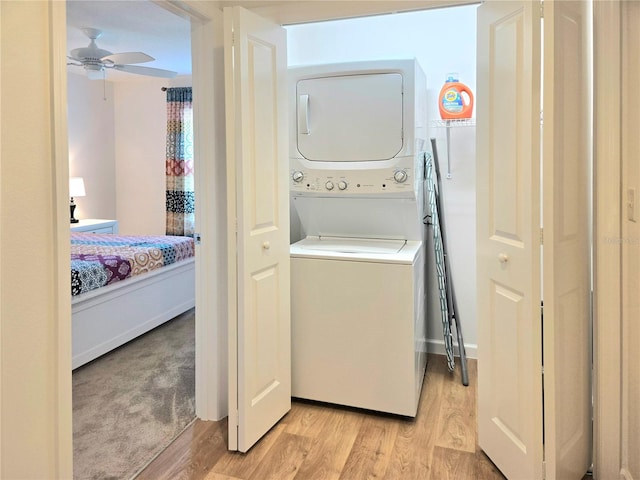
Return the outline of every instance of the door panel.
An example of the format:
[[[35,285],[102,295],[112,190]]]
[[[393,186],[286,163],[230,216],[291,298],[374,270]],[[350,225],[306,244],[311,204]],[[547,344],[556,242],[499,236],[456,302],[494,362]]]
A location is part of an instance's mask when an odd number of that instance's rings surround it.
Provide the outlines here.
[[[286,30],[239,7],[225,9],[225,84],[227,104],[227,167],[230,230],[238,232],[229,238],[230,285],[237,285],[237,295],[230,295],[229,354],[229,448],[245,452],[275,424],[290,408],[291,402],[289,267],[288,157],[286,85]]]
[[[540,293],[540,53],[540,4],[527,1],[487,1],[478,8],[478,68],[477,89],[478,97],[477,122],[477,205],[479,350],[478,355],[478,422],[480,446],[508,478],[540,479],[542,475],[542,415]]]
[[[543,128],[544,280],[544,334],[545,450],[547,479],[581,479],[590,465],[591,437],[591,420],[590,281],[590,228],[589,219],[590,203],[589,192],[591,160],[590,109],[590,67],[588,44],[588,3],[575,1],[545,2],[544,37],[544,124]]]

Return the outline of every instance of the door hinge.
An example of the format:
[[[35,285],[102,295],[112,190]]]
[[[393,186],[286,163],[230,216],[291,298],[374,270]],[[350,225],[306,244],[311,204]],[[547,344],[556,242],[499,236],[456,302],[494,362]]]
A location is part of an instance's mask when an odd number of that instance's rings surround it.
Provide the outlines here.
[[[542,0],[540,3],[540,18],[544,18],[544,3]]]
[[[540,245],[543,245],[544,240],[543,229],[544,228],[540,228]]]
[[[201,234],[199,233],[195,233],[193,238],[196,245],[200,245],[201,243]]]
[[[545,480],[546,478],[546,461],[543,461],[542,464],[542,480]]]
[[[235,413],[235,423],[236,427],[239,427],[239,413],[237,410]]]

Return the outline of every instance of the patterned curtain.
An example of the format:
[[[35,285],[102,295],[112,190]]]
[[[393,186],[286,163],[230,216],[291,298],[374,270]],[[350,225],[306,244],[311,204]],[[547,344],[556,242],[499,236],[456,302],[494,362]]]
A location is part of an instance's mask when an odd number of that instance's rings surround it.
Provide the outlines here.
[[[192,236],[195,230],[194,219],[194,186],[193,163],[193,124],[192,91],[191,87],[167,88],[167,133],[166,166],[166,235]]]

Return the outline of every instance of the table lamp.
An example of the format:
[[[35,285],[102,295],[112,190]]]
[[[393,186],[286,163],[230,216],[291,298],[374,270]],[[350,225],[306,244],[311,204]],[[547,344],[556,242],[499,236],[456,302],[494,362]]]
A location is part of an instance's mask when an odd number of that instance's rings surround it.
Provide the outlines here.
[[[86,195],[85,190],[84,182],[82,177],[70,177],[69,182],[70,206],[70,223],[77,223],[80,221],[74,217],[74,213],[76,206],[74,202],[74,197],[82,197]]]

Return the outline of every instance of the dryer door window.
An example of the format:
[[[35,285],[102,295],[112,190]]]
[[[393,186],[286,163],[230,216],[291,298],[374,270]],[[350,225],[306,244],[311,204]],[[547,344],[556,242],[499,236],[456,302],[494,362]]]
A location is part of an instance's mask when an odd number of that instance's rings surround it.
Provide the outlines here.
[[[397,155],[403,148],[403,94],[402,75],[397,73],[336,76],[301,80],[297,84],[297,144],[300,154],[306,159],[316,161],[339,161],[352,162],[390,159]]]

